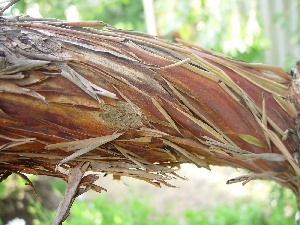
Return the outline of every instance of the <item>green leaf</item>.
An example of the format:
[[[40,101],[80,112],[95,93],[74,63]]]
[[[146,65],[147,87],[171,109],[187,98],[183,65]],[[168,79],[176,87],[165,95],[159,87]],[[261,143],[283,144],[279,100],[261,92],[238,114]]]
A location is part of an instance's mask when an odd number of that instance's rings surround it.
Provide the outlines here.
[[[259,147],[266,147],[265,145],[261,143],[258,139],[253,136],[245,134],[238,134],[238,138],[239,137],[248,143],[255,145]]]

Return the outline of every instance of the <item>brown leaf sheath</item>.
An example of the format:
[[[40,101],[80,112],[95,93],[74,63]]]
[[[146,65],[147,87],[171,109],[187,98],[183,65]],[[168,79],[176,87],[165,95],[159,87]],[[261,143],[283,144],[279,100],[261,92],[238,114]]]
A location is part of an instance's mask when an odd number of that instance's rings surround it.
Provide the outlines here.
[[[233,60],[221,54],[180,41],[172,43],[148,35],[115,29],[101,22],[73,23],[69,22],[23,18],[16,19],[0,17],[1,36],[0,41],[0,171],[46,174],[67,179],[63,172],[54,168],[61,162],[63,168],[72,168],[86,161],[91,162],[87,170],[134,177],[157,185],[164,184],[174,176],[174,172],[181,163],[193,163],[207,168],[211,165],[231,166],[245,168],[257,174],[246,179],[271,179],[291,188],[299,198],[299,184],[298,177],[300,172],[298,161],[292,157],[299,150],[298,92],[293,89],[292,78],[281,69],[267,65],[251,64]],[[98,30],[80,26],[98,26],[108,26]]]

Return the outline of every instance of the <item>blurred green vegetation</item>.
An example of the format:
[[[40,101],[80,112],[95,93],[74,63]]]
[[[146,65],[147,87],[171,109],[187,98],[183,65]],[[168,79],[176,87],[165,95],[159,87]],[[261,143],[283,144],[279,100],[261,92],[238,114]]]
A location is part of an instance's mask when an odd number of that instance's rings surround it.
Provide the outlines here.
[[[57,0],[50,1],[46,0],[22,0],[17,3],[11,8],[11,12],[16,15],[32,13],[36,13],[35,15],[44,17],[45,18],[54,18],[66,20],[68,17],[73,18],[80,20],[97,20],[104,21],[120,29],[135,30],[145,32],[146,30],[144,20],[144,14],[142,1],[118,0],[103,0],[99,1],[91,0],[63,0],[65,1]]]
[[[248,201],[244,199],[233,199],[231,204],[221,204],[211,208],[196,210],[185,209],[185,213],[181,215],[171,213],[171,208],[164,214],[160,213],[160,208],[150,203],[151,196],[136,196],[135,194],[129,195],[123,202],[118,202],[117,199],[108,199],[105,195],[100,194],[92,201],[86,201],[77,199],[72,206],[69,218],[62,224],[67,225],[79,225],[83,224],[102,225],[162,225],[178,225],[182,224],[191,225],[199,224],[214,225],[272,225],[276,224],[287,225],[294,223],[294,217],[297,209],[295,197],[290,190],[285,189],[274,183],[268,183],[272,187],[269,195],[264,199],[252,201]],[[51,211],[42,207],[41,203],[32,198],[30,202],[28,210],[34,219],[34,225],[50,225],[55,215],[55,211]],[[0,200],[8,195],[8,190],[14,193],[20,192],[24,186],[24,181],[16,176],[12,176],[5,182],[0,184]],[[65,183],[56,178],[52,184],[56,191],[62,195],[65,188]],[[14,187],[13,190],[6,187]],[[2,224],[0,218],[0,225]]]
[[[252,61],[260,61],[262,58],[261,50],[268,46],[268,41],[263,35],[261,22],[259,21],[259,17],[256,13],[256,9],[250,0],[248,5],[250,11],[241,8],[237,8],[242,1],[207,1],[191,0],[189,1],[169,0],[157,1],[158,26],[162,34],[165,34],[177,31],[181,38],[213,50],[224,53],[241,60]]]

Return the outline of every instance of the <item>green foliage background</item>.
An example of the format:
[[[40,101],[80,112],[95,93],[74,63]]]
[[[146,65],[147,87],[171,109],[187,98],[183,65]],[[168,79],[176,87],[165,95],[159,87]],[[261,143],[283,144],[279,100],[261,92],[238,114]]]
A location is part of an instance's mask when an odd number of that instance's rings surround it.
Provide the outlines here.
[[[150,200],[151,196],[144,195],[139,197],[134,194],[127,196],[124,202],[108,199],[105,195],[100,194],[92,201],[85,201],[77,199],[72,206],[69,218],[62,224],[67,225],[80,225],[84,224],[99,225],[183,225],[181,224],[190,225],[202,224],[209,225],[272,225],[276,224],[285,225],[289,225],[294,223],[294,217],[296,209],[296,202],[294,197],[290,190],[279,188],[276,184],[271,184],[272,188],[269,195],[266,199],[248,202],[243,199],[233,199],[232,203],[199,210],[192,210],[186,209],[183,215],[173,215],[168,212],[164,214],[159,212],[159,207],[150,204]],[[41,206],[41,203],[33,198],[29,207],[29,211],[35,219],[33,225],[51,225],[55,212],[46,209]],[[25,181],[13,174],[5,183],[0,183],[0,200],[8,195],[16,195],[24,190]],[[52,183],[53,187],[59,192],[58,194],[62,196],[65,188],[65,183],[59,179],[55,179]],[[0,225],[4,225],[3,224],[0,217]],[[29,179],[35,179],[31,175]]]

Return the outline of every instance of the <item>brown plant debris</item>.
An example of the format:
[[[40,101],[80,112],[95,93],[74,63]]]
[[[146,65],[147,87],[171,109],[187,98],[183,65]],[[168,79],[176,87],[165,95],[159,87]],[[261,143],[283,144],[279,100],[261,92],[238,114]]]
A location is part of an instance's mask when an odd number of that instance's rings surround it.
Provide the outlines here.
[[[93,190],[102,190],[93,184],[97,177],[91,176],[84,178],[85,171],[102,172],[119,176],[128,176],[143,180],[158,186],[176,177],[175,171],[183,163],[193,163],[200,167],[208,168],[212,165],[228,166],[244,168],[255,173],[227,181],[230,183],[255,179],[267,179],[274,180],[289,188],[299,197],[299,136],[299,71],[294,72],[294,79],[281,68],[260,64],[250,64],[232,59],[218,53],[178,40],[178,43],[172,43],[148,35],[135,32],[118,30],[102,22],[70,22],[24,17],[0,17],[0,155],[0,178],[12,173],[44,174],[61,178],[69,182],[67,203],[71,203],[82,180]],[[61,205],[63,212],[67,212],[65,205]],[[89,26],[97,26],[101,29],[93,29]],[[63,220],[63,216],[59,215],[59,220]]]

